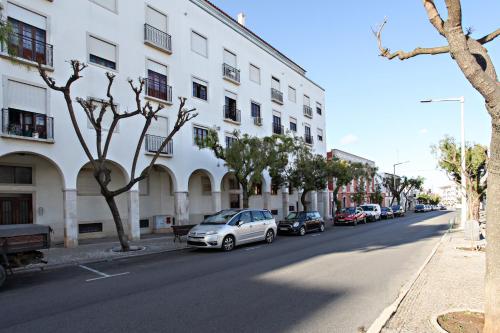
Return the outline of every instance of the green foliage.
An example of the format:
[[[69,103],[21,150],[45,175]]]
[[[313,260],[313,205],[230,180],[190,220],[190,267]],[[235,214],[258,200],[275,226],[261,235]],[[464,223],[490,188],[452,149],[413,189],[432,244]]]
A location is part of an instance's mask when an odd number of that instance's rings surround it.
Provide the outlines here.
[[[366,195],[365,180],[366,179],[362,178],[357,181],[355,189],[355,193],[351,195],[351,198],[358,206],[363,204],[366,200]]]
[[[370,199],[371,203],[375,203],[381,205],[383,204],[384,196],[382,195],[381,186],[378,182],[375,187],[375,192],[371,193],[370,195]]]
[[[416,189],[421,190],[425,179],[421,177],[409,178],[405,176],[399,177],[393,175],[389,175],[383,179],[383,183],[386,188],[390,191],[393,197],[391,204],[395,201],[399,204],[401,204],[401,195],[408,199],[408,195],[411,191]]]
[[[441,202],[441,198],[440,196],[436,194],[432,194],[422,193],[417,196],[417,200],[421,203],[423,204],[436,205],[440,203]]]

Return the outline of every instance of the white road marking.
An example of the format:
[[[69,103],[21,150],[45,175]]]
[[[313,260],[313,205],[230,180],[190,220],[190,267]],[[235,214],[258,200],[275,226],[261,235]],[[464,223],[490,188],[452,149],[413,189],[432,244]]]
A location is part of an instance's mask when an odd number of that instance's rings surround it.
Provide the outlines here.
[[[250,247],[245,249],[245,251],[249,251],[254,250],[261,248],[261,246],[258,246],[254,247]]]
[[[89,282],[104,279],[110,278],[118,276],[126,275],[130,273],[131,272],[127,272],[116,274],[107,274],[83,265],[79,265],[80,268],[87,270],[96,274],[100,276],[100,277],[97,278],[87,279],[86,282]]]
[[[314,237],[321,236],[321,234],[311,234],[311,237]]]

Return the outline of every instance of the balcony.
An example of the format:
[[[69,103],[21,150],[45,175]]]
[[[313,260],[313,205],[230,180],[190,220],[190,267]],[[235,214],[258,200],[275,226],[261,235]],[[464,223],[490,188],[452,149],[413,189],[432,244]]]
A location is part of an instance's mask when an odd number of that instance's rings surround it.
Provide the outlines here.
[[[239,85],[240,83],[240,70],[237,69],[225,63],[222,66],[223,74],[223,78],[231,82]]]
[[[163,142],[165,141],[166,137],[164,137],[153,135],[146,134],[145,139],[145,147],[147,152],[150,153],[156,154],[159,150]],[[166,145],[160,152],[161,155],[173,156],[173,142],[171,139]]]
[[[172,87],[164,82],[152,79],[146,79],[145,86],[145,93],[147,97],[150,97],[169,104],[172,104]]]
[[[224,107],[223,114],[224,120],[239,124],[241,121],[241,111],[231,106],[225,105]]]
[[[263,123],[263,119],[260,117],[253,117],[254,123],[254,125],[258,126],[262,126]]]
[[[283,104],[283,93],[280,91],[274,88],[271,88],[271,99],[272,101],[281,105]]]
[[[310,134],[305,134],[304,136],[304,140],[306,144],[312,145],[314,143],[313,136]]]
[[[309,118],[313,118],[313,110],[310,106],[306,105],[304,105],[303,108],[303,112],[304,116],[308,117]]]
[[[47,43],[28,36],[13,32],[10,32],[8,38],[8,43],[1,43],[1,52],[18,58],[27,60],[28,62],[39,63],[48,66],[53,67],[53,46]]]
[[[1,130],[2,136],[41,141],[53,142],[54,136],[54,121],[52,117],[49,117],[44,114],[41,114],[13,109],[2,109],[2,123]]]
[[[149,45],[167,53],[170,54],[172,53],[172,45],[171,36],[167,33],[156,28],[146,23],[144,26],[144,42]]]
[[[273,121],[273,134],[282,135],[285,133],[284,128],[284,126],[279,123],[274,123]]]

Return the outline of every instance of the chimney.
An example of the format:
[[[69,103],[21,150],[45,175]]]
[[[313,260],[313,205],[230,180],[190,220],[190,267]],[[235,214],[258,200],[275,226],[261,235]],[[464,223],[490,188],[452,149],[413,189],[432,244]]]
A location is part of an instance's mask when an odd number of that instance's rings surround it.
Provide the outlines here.
[[[237,20],[240,25],[245,26],[246,20],[246,15],[242,12],[237,15]]]

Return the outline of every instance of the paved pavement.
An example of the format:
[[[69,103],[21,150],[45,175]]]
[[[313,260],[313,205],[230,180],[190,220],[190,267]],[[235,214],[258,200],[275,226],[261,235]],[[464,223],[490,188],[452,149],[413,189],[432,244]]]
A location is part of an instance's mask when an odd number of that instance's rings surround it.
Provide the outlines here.
[[[454,309],[461,309],[482,310],[484,306],[484,286],[485,252],[470,252],[456,249],[462,247],[470,247],[470,241],[466,241],[462,231],[456,231],[447,235],[431,260],[401,303],[397,311],[385,326],[384,333],[417,333],[434,331],[431,321],[435,315]]]
[[[359,326],[368,327],[381,311],[397,297],[399,289],[410,279],[447,228],[447,223],[454,213],[434,212],[423,214],[411,214],[404,218],[351,227],[329,227],[326,232],[304,236],[280,236],[271,246],[262,243],[241,247],[230,253],[196,250],[184,250],[136,258],[23,274],[9,280],[0,293],[0,332],[276,332],[356,332]]]

